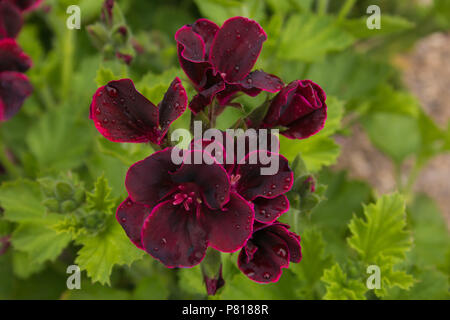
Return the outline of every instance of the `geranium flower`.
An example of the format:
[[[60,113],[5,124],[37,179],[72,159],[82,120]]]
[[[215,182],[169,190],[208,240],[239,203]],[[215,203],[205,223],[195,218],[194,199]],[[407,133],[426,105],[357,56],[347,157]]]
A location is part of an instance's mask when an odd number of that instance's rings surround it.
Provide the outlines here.
[[[320,86],[309,80],[297,80],[290,83],[275,96],[270,105],[268,112],[263,121],[262,127],[267,128],[280,126],[286,128],[280,130],[280,133],[288,138],[295,139],[303,139],[315,134],[323,128],[327,117],[326,95]]]
[[[22,15],[19,8],[10,1],[0,0],[0,39],[7,38],[15,38],[19,33],[23,24],[23,20]]]
[[[27,12],[35,9],[39,6],[42,1],[43,0],[4,0],[4,1],[13,3],[15,5],[23,12]]]
[[[282,268],[287,268],[290,262],[298,263],[301,259],[301,254],[300,237],[294,233],[289,231],[289,226],[278,222],[271,224],[263,224],[255,223],[253,235],[248,241],[246,245],[240,252],[238,259],[238,268],[248,277],[254,281],[263,283],[274,282],[278,281],[282,273]]]
[[[258,137],[252,135],[248,136],[246,135],[234,139],[225,133],[223,133],[223,147],[219,142],[212,140],[204,140],[195,142],[197,148],[208,148],[216,150],[224,149],[220,156],[230,177],[231,187],[245,199],[253,204],[255,213],[255,220],[264,223],[271,223],[289,210],[289,201],[285,194],[293,187],[293,173],[286,158],[278,153],[279,149],[279,140],[274,135],[268,135],[264,147],[275,152],[261,150],[262,146],[258,146],[257,141],[250,141]],[[272,175],[262,175],[261,170],[270,166],[270,164],[262,164],[259,160],[263,155],[272,157],[274,161],[278,162],[278,171]],[[230,163],[226,162],[227,155],[224,150],[228,150],[230,144],[234,145],[234,163]],[[241,143],[246,153],[243,158],[238,148]],[[250,159],[257,159],[256,163],[252,164]],[[258,150],[251,150],[255,145]],[[217,147],[210,146],[217,143]],[[272,143],[276,144],[272,149]]]
[[[116,142],[149,142],[160,144],[162,140],[165,136],[172,122],[176,120],[185,111],[187,104],[187,97],[186,92],[179,78],[175,78],[169,87],[162,101],[156,106],[136,90],[131,79],[123,79],[109,82],[108,84],[99,88],[94,95],[90,110],[90,117],[94,122],[97,129],[101,134],[109,140]]]
[[[185,25],[177,31],[175,38],[177,42],[179,62],[181,66],[194,85],[198,93],[190,102],[189,107],[195,114],[204,109],[216,96],[220,106],[226,105],[234,97],[237,92],[243,92],[254,97],[262,91],[277,92],[283,87],[283,82],[277,77],[258,70],[251,72],[254,65],[261,51],[263,42],[267,39],[266,33],[257,22],[243,17],[236,17],[226,20],[220,29],[214,22],[201,18],[191,25]]]
[[[201,262],[205,255],[208,246],[223,252],[233,252],[241,249],[252,233],[254,214],[252,206],[238,194],[232,190],[228,175],[223,166],[215,162],[213,158],[208,158],[211,164],[189,164],[185,162],[176,166],[171,159],[172,148],[167,148],[154,154],[130,167],[125,182],[129,197],[119,206],[116,217],[133,243],[139,248],[144,250],[170,268],[177,267],[192,267]],[[209,156],[200,150],[186,152],[184,159]]]
[[[8,120],[18,112],[23,104],[24,100],[32,93],[32,87],[27,77],[23,74],[18,72],[12,71],[5,71],[0,73],[0,121],[4,121]]]
[[[24,72],[28,70],[31,66],[32,62],[29,56],[25,54],[14,39],[7,38],[0,40],[0,72],[5,71],[15,71]]]

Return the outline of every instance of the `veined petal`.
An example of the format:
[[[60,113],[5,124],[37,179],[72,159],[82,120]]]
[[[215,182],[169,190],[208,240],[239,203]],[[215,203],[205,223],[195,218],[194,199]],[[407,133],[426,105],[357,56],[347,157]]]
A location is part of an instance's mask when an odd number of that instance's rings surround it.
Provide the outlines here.
[[[245,157],[238,166],[237,172],[240,176],[236,189],[237,189],[238,193],[248,200],[252,200],[257,197],[274,198],[289,191],[292,187],[293,183],[293,173],[289,166],[288,161],[284,156],[266,151],[254,151]],[[267,175],[263,175],[261,169],[270,167],[274,171],[273,174]],[[267,164],[262,164],[260,159],[266,155],[270,156],[272,161]],[[256,163],[252,164],[252,159],[254,159]],[[276,163],[278,163],[278,167],[276,167]]]
[[[215,95],[225,89],[225,83],[220,75],[214,72],[213,68],[208,68],[205,72],[202,81],[198,85],[199,92],[191,101],[189,105],[190,110],[195,114],[199,112],[204,110],[206,106],[210,105]]]
[[[128,197],[118,208],[116,214],[116,218],[119,223],[123,228],[127,235],[130,239],[138,248],[143,249],[141,241],[141,233],[145,220],[151,211],[150,207],[134,202]]]
[[[217,71],[223,74],[223,78],[230,83],[238,82],[246,77],[252,69],[261,51],[263,42],[267,39],[265,32],[257,22],[243,17],[234,17],[227,20],[217,32],[211,48],[210,61]]]
[[[168,200],[157,205],[152,211],[145,221],[141,236],[144,249],[152,256],[160,261],[166,266],[170,268],[179,267],[191,267],[200,263],[204,258],[208,244],[206,232],[197,221],[195,212],[186,211],[183,206],[173,205],[172,200]]]
[[[273,93],[280,91],[284,85],[283,81],[278,77],[274,75],[265,72],[261,70],[256,70],[251,72],[247,77],[240,82],[243,88],[248,90],[253,89],[257,89]]]
[[[186,109],[187,103],[187,95],[185,90],[181,83],[180,79],[177,76],[173,81],[170,86],[159,105],[159,121],[161,129],[161,137],[165,136],[171,124],[183,114]]]
[[[224,207],[222,210],[212,210],[202,206],[200,215],[204,226],[208,233],[209,245],[218,250],[224,252],[233,252],[243,247],[246,242],[251,235],[253,229],[254,211],[250,204],[241,197],[235,193],[231,193],[229,202]]]
[[[172,148],[167,148],[165,149],[154,153],[145,159],[136,163],[129,168],[125,181],[125,185],[131,199],[136,202],[150,206],[154,206],[171,192],[176,187],[172,182],[170,178],[170,172],[173,172],[179,167],[172,162],[171,157]]]
[[[149,142],[158,143],[160,136],[158,128],[158,108],[135,89],[133,82],[129,79],[123,79],[109,82],[106,86],[100,87],[94,95],[90,110],[90,116],[99,132],[109,140],[116,142]]]
[[[272,199],[260,197],[255,198],[253,201],[255,213],[255,219],[260,222],[265,223],[272,223],[289,210],[289,202],[286,196],[284,194]]]
[[[15,71],[24,72],[28,70],[31,66],[32,62],[29,56],[25,54],[15,40],[10,38],[6,38],[1,40],[0,41],[0,72],[5,71]]]
[[[18,72],[12,71],[5,71],[0,73],[0,121],[4,121],[8,120],[17,113],[20,109],[25,99],[32,93],[33,89],[27,77],[23,74]]]

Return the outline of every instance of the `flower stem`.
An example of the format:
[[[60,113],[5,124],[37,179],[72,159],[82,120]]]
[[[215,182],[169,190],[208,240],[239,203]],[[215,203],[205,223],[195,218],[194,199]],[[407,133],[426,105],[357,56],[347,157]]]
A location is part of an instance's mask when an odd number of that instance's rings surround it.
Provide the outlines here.
[[[5,145],[4,144],[3,139],[0,135],[0,162],[1,164],[5,169],[7,173],[11,178],[15,179],[20,177],[20,172],[13,162],[10,159],[7,153],[7,149]]]

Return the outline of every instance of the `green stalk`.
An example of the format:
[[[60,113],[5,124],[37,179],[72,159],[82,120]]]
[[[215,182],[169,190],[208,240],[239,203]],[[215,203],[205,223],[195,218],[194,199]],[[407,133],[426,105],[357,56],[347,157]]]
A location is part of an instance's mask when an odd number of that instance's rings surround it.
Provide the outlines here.
[[[328,4],[328,0],[318,0],[318,6],[317,11],[319,15],[325,15],[327,11]]]
[[[2,137],[0,135],[0,162],[6,170],[8,175],[12,178],[15,179],[19,178],[21,175],[19,170],[16,166],[9,158],[7,154],[7,150],[5,145],[4,144]]]
[[[72,78],[73,69],[74,49],[74,30],[67,30],[64,37],[63,41],[62,54],[63,55],[62,60],[61,80],[62,82],[62,97],[64,98],[68,97],[70,89]]]
[[[356,0],[346,0],[342,7],[341,8],[338,14],[338,20],[343,20],[349,13],[355,4],[356,2]]]

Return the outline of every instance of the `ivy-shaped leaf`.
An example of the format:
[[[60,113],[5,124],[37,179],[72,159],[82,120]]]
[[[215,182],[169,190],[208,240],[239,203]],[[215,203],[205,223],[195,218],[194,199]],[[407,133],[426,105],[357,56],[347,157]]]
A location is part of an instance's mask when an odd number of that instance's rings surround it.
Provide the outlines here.
[[[349,279],[337,262],[332,268],[325,270],[322,280],[327,286],[327,290],[324,299],[329,300],[366,300],[365,293],[367,289],[364,282],[360,280]]]

